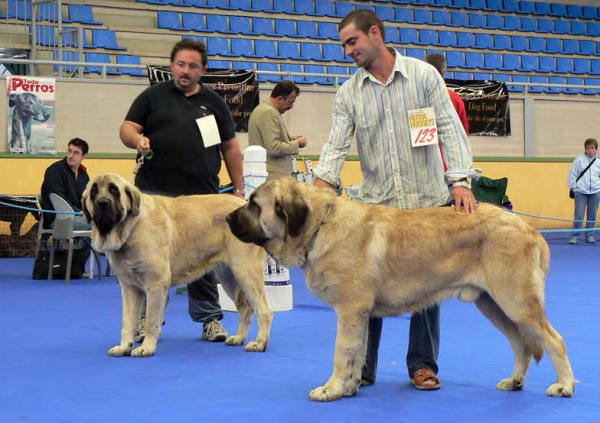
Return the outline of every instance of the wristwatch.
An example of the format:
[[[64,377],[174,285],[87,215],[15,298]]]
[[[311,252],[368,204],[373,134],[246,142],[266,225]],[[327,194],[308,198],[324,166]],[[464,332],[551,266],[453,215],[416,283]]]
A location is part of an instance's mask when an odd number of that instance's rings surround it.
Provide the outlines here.
[[[245,196],[245,190],[243,189],[235,188],[234,191],[234,193],[239,194],[241,194]]]
[[[463,187],[468,189],[471,190],[471,184],[466,180],[463,180],[455,182],[452,185],[453,188],[458,187]]]

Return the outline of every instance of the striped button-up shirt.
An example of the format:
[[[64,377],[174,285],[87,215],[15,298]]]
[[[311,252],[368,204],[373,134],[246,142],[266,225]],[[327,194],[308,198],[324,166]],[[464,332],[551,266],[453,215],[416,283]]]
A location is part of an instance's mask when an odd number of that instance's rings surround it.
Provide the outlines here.
[[[449,171],[471,169],[473,164],[470,143],[450,98],[443,79],[434,67],[422,61],[402,56],[397,51],[392,74],[384,85],[362,67],[351,79],[342,85],[336,96],[333,112],[333,125],[328,142],[323,147],[315,175],[335,186],[341,186],[340,174],[348,151],[355,134],[363,178],[357,199],[363,203],[380,204],[401,209],[412,209],[444,205],[449,199],[449,191],[446,184],[442,159],[438,144],[413,148],[411,144],[408,110],[430,107],[434,107],[438,134]]]

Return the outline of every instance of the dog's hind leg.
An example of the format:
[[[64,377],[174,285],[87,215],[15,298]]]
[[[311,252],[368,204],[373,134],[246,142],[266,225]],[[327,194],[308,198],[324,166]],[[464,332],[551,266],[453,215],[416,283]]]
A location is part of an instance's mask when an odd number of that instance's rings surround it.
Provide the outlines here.
[[[527,372],[534,354],[533,347],[519,332],[517,325],[511,320],[507,316],[489,294],[484,292],[478,298],[475,302],[478,308],[508,339],[515,355],[515,361],[513,371],[510,378],[501,380],[496,386],[497,389],[510,391],[523,389]]]
[[[332,401],[344,396],[351,396],[357,393],[360,384],[365,355],[365,345],[369,313],[367,309],[360,310],[354,303],[352,307],[335,306],[338,319],[338,324],[335,350],[333,374],[325,385],[317,388],[310,392],[309,399],[316,401]]]
[[[137,357],[146,357],[153,356],[156,351],[156,346],[161,333],[168,292],[168,288],[170,285],[170,280],[164,277],[160,279],[168,282],[152,284],[146,291],[147,306],[146,311],[146,325],[145,327],[146,335],[142,345],[132,351],[130,356]]]
[[[143,299],[143,292],[136,287],[121,283],[122,301],[123,305],[122,318],[121,343],[108,351],[109,356],[123,356],[130,355],[134,344],[134,338],[140,315]]]

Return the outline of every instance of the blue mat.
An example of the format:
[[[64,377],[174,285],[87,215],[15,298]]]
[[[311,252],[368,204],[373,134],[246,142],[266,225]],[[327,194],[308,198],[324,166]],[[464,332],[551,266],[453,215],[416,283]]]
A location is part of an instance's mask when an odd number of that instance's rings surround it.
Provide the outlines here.
[[[308,392],[326,382],[331,374],[336,330],[336,314],[307,291],[301,271],[292,270],[295,310],[275,314],[269,347],[265,354],[247,353],[241,348],[200,341],[201,326],[191,321],[187,312],[187,296],[172,292],[156,357],[145,359],[108,357],[107,350],[119,342],[121,318],[120,289],[113,276],[97,280],[73,280],[68,287],[61,281],[31,281],[32,259],[0,259],[0,313],[2,332],[0,352],[0,422],[237,422],[247,420],[265,422],[362,422],[369,421],[418,422],[597,422],[600,417],[600,398],[593,390],[600,373],[594,354],[598,324],[599,279],[597,268],[599,247],[590,244],[566,245],[567,236],[551,238],[552,262],[546,289],[548,315],[555,328],[563,335],[578,383],[573,399],[556,399],[545,396],[546,388],[557,378],[547,355],[538,366],[533,364],[523,392],[496,392],[495,383],[511,374],[513,358],[508,342],[473,306],[452,299],[442,305],[442,332],[440,362],[441,391],[418,392],[409,384],[405,362],[409,323],[408,316],[385,319],[377,384],[361,389],[357,396],[330,403],[316,403],[308,400]],[[227,312],[223,323],[231,333],[237,327],[237,314]],[[254,323],[249,338],[257,335]]]

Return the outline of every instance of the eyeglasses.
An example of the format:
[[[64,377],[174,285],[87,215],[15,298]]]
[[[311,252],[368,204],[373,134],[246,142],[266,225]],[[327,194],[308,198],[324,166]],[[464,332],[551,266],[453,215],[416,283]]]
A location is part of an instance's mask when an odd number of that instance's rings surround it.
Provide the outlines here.
[[[68,149],[67,152],[69,154],[76,156],[82,155],[82,152],[77,150]]]

